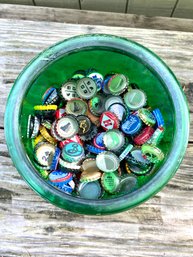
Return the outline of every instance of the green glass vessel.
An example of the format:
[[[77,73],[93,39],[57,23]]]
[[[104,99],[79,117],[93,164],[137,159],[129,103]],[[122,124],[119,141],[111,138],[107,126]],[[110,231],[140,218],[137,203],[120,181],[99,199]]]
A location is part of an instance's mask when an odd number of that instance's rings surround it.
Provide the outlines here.
[[[143,202],[158,192],[171,178],[177,170],[185,153],[188,141],[189,131],[189,115],[187,103],[183,92],[179,83],[172,72],[161,59],[145,47],[127,39],[109,35],[99,34],[91,34],[70,38],[54,45],[42,52],[27,65],[18,77],[10,93],[7,103],[5,117],[5,134],[9,152],[14,164],[19,172],[29,185],[34,190],[44,198],[57,206],[73,212],[96,215],[109,214],[120,212],[131,208]],[[63,82],[67,81],[73,75],[76,70],[87,70],[90,68],[94,68],[103,75],[113,72],[124,74],[129,77],[130,82],[138,84],[141,89],[147,94],[148,105],[154,108],[159,108],[164,118],[166,130],[165,134],[160,146],[166,156],[163,161],[157,164],[153,172],[147,176],[140,176],[138,180],[138,187],[133,191],[129,193],[122,193],[109,196],[105,193],[105,199],[101,200],[84,199],[74,196],[65,194],[47,183],[46,179],[42,178],[35,166],[33,160],[32,142],[26,136],[28,115],[33,112],[33,106],[41,103],[41,98],[46,89],[52,86],[60,88]]]

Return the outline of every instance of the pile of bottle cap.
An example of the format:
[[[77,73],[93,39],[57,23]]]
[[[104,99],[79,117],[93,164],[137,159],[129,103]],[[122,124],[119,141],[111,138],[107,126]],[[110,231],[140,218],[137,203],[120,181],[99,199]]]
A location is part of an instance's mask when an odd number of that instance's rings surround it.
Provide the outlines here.
[[[34,106],[34,112],[28,117],[27,137],[31,140],[34,153],[34,163],[38,171],[47,182],[59,190],[72,195],[87,199],[108,199],[107,195],[126,194],[138,189],[138,180],[139,176],[148,176],[152,171],[155,164],[163,160],[164,154],[158,145],[163,137],[165,129],[164,122],[161,112],[158,108],[152,109],[147,103],[147,98],[145,92],[139,88],[139,86],[133,83],[129,83],[128,77],[123,74],[112,73],[104,76],[93,68],[86,71],[76,71],[72,77],[59,88],[52,87],[48,88],[42,97],[42,104]]]

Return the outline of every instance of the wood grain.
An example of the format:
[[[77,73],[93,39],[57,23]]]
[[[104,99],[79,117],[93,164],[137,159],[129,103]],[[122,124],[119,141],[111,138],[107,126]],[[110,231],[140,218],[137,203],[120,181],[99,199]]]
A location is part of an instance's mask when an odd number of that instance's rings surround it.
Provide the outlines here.
[[[185,158],[177,173],[163,190],[150,200],[136,208],[119,214],[101,217],[94,217],[70,213],[60,209],[46,202],[29,188],[13,166],[5,142],[3,127],[3,118],[6,99],[16,77],[29,60],[46,47],[58,41],[74,35],[88,33],[109,33],[126,37],[134,40],[150,48],[162,57],[167,64],[171,67],[184,87],[189,100],[192,119],[193,111],[192,101],[193,91],[192,70],[193,66],[192,57],[192,51],[193,33],[126,28],[99,26],[65,24],[53,22],[44,22],[7,19],[0,19],[0,124],[0,243],[0,256],[7,257],[13,256],[36,257],[71,256],[75,257],[79,256],[100,257],[107,256],[140,257],[144,256],[169,257],[193,257],[193,199],[192,195],[193,187],[193,175],[192,171],[193,161],[193,144],[189,145]],[[193,142],[193,133],[190,138]]]
[[[126,4],[127,0],[118,0],[120,1],[114,0],[105,0],[107,1],[99,0],[80,0],[81,5],[81,9],[86,10],[102,11],[111,12],[118,12],[123,13],[125,12]]]
[[[31,0],[0,0],[0,3],[4,3],[7,4],[5,3],[13,4],[28,5],[33,5],[33,1]]]
[[[174,7],[176,0],[161,0],[163,1],[157,0],[129,0],[128,5],[127,13],[141,14],[149,16],[163,16],[170,17],[172,11]]]
[[[1,256],[44,256],[48,257],[59,256],[125,256],[139,257],[143,256],[174,257],[178,256],[183,257],[190,257],[193,250],[193,241],[192,226],[193,198],[190,196],[193,189],[193,174],[191,173],[193,162],[192,156],[193,152],[193,146],[189,145],[185,158],[180,168],[175,176],[163,190],[150,200],[138,207],[129,211],[119,214],[101,217],[95,217],[73,214],[55,207],[43,200],[30,189],[28,187],[13,166],[6,147],[4,137],[3,130],[0,128],[0,152],[1,156],[0,169],[0,219],[1,223],[0,232],[0,252]]]
[[[191,0],[179,0],[178,4],[177,5],[173,16],[175,17],[186,18],[193,19],[193,1]]]
[[[38,21],[48,21],[66,23],[81,24],[98,25],[113,26],[124,27],[143,28],[165,30],[193,32],[193,20],[173,18],[159,17],[148,17],[141,15],[127,14],[103,12],[92,11],[78,10],[55,8],[30,6],[0,4],[0,18],[15,19],[29,20]]]
[[[55,1],[49,0],[34,0],[35,5],[38,6],[42,6],[55,7],[66,8],[79,9],[79,0],[53,0]]]

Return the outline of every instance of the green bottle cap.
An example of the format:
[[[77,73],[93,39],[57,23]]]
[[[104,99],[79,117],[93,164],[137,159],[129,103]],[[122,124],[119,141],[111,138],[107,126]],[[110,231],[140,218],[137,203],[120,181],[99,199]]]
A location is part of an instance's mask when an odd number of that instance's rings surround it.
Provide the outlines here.
[[[80,98],[85,99],[90,99],[94,97],[97,92],[97,86],[95,82],[90,78],[83,78],[79,80],[77,84],[76,91]]]
[[[98,181],[95,181],[91,182],[81,182],[78,187],[77,189],[78,193],[81,198],[90,199],[99,199],[101,196],[102,192],[100,184]]]
[[[108,173],[103,173],[102,177],[101,178],[101,183],[105,191],[107,191],[109,193],[115,193],[117,190],[119,185],[120,179],[118,175],[117,176],[117,172],[110,172]]]
[[[114,129],[106,131],[103,137],[103,141],[105,146],[108,150],[117,152],[118,151],[124,146],[125,142],[125,138],[122,132],[116,129]]]
[[[154,126],[156,122],[156,120],[154,116],[151,112],[150,110],[143,108],[142,108],[138,110],[138,115],[143,122],[147,125],[150,126]]]
[[[115,95],[119,95],[123,93],[126,89],[128,85],[128,78],[122,74],[116,74],[112,76],[108,82],[108,89],[111,94]]]
[[[151,162],[154,163],[158,163],[158,162],[163,160],[164,156],[164,153],[157,147],[152,145],[144,144],[141,149],[142,150],[142,154],[146,156],[145,157]]]
[[[138,176],[143,176],[149,174],[153,167],[153,165],[151,162],[148,166],[144,166],[138,167],[140,166],[128,164],[128,167],[125,168],[129,170],[126,171],[130,170],[130,172]]]
[[[106,152],[103,152],[97,155],[96,160],[96,164],[99,169],[104,172],[112,172],[117,170],[119,166],[120,162],[119,158],[113,153],[109,151],[104,151]]]
[[[146,142],[148,144],[155,145],[155,146],[159,144],[163,137],[165,132],[165,128],[163,127],[158,127],[155,131],[151,138]]]
[[[124,101],[126,105],[127,105],[130,110],[137,110],[143,107],[146,103],[146,98],[147,100],[145,93],[141,90],[137,89],[133,89],[129,91],[124,95]]]
[[[100,116],[105,110],[105,96],[101,94],[97,94],[96,96],[91,99],[90,99],[88,104],[91,112],[96,116]]]

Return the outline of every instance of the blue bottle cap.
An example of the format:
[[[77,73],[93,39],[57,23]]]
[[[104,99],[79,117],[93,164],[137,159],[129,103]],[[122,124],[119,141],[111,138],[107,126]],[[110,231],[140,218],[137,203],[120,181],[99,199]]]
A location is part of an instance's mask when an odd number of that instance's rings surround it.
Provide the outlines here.
[[[103,80],[104,79],[102,74],[98,73],[100,72],[93,71],[91,70],[87,76],[88,77],[95,81],[95,82],[97,86],[97,91],[100,91],[102,86]]]
[[[103,138],[105,134],[105,132],[100,132],[102,133],[99,133],[94,137],[93,142],[94,146],[102,150],[105,150],[105,146],[104,143]]]
[[[121,125],[121,129],[125,134],[130,135],[136,135],[134,134],[138,133],[142,126],[142,123],[138,116],[132,114],[124,121],[123,122]]]
[[[100,149],[91,145],[87,144],[85,147],[85,149],[91,153],[98,154],[104,152],[105,150]]]
[[[56,171],[52,171],[49,175],[48,177],[51,182],[56,183],[64,183],[66,184],[70,182],[73,178],[73,177],[72,173],[68,172],[66,172],[59,170],[54,170]]]
[[[48,182],[49,184],[53,186],[59,190],[68,194],[71,194],[73,190],[73,189],[69,184],[63,183],[57,183],[49,181]]]
[[[55,150],[55,151],[52,161],[50,168],[50,170],[56,170],[57,168],[57,166],[59,161],[60,153],[61,155],[61,150],[57,147]]]
[[[152,111],[152,112],[156,120],[157,126],[158,127],[163,127],[165,124],[161,111],[157,108]]]

